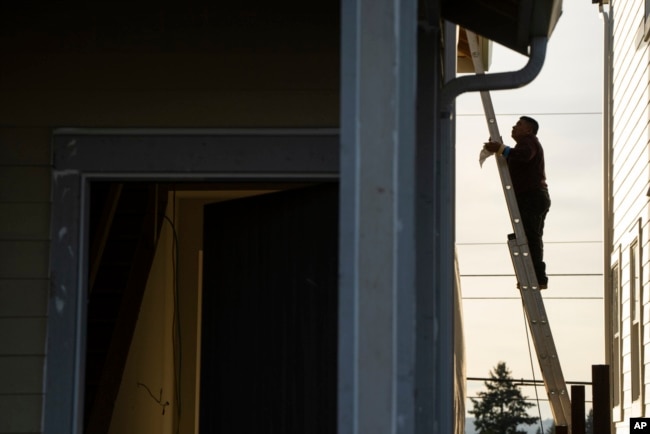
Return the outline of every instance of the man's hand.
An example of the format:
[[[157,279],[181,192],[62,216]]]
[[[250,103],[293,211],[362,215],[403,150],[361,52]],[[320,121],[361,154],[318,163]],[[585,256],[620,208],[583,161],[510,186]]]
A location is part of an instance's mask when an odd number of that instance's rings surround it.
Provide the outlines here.
[[[491,141],[484,143],[484,149],[492,153],[500,151],[500,149],[504,146],[502,143]]]

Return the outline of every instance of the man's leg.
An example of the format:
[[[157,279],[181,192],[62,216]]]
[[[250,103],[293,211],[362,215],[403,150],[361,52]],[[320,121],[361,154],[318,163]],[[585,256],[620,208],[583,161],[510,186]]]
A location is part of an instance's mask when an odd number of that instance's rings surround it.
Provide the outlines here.
[[[546,191],[540,191],[521,195],[518,199],[519,208],[526,235],[531,256],[539,285],[548,285],[548,278],[546,274],[546,265],[543,260],[543,234],[545,219],[550,207],[550,200]]]

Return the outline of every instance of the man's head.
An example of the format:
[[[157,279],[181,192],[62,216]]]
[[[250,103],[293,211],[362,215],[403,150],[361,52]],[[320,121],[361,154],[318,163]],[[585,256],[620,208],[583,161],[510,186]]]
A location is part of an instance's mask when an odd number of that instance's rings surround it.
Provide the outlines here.
[[[518,122],[513,126],[511,135],[513,139],[517,140],[528,135],[532,135],[534,136],[537,134],[539,126],[537,121],[531,117],[525,116],[521,116]]]

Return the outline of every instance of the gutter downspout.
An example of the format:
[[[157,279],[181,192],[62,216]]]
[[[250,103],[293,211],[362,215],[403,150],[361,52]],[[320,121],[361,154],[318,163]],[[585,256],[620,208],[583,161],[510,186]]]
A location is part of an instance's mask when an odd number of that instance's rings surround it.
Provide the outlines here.
[[[465,92],[510,89],[522,87],[537,77],[544,63],[548,38],[544,37],[532,38],[529,61],[521,70],[512,72],[457,77],[449,81],[442,87],[439,102],[439,141],[433,145],[433,232],[434,236],[432,277],[433,281],[433,314],[434,332],[433,345],[435,350],[434,363],[434,379],[435,396],[443,402],[453,402],[454,394],[453,365],[454,355],[454,312],[455,256],[455,170],[454,103],[457,96]],[[438,432],[453,432],[453,412],[444,407],[437,410],[435,419]]]
[[[451,114],[451,107],[456,97],[465,92],[472,91],[482,91],[512,89],[522,87],[534,80],[541,70],[546,56],[546,50],[548,42],[548,37],[536,37],[531,40],[529,61],[521,70],[510,72],[501,73],[472,75],[455,78],[444,85],[441,94],[441,106],[444,115],[446,108]]]

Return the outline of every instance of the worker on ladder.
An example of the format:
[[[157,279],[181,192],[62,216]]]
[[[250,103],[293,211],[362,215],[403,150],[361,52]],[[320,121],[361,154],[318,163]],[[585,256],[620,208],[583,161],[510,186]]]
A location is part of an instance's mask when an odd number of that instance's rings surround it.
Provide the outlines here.
[[[548,285],[548,278],[546,274],[546,267],[543,257],[543,231],[546,216],[550,208],[551,203],[546,181],[544,151],[537,137],[539,125],[535,119],[523,115],[513,127],[511,136],[517,144],[512,148],[492,139],[483,145],[485,150],[502,155],[506,159],[522,221],[537,279],[540,289],[546,289]]]

